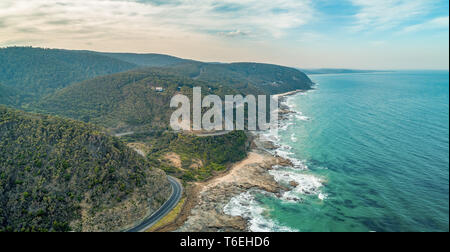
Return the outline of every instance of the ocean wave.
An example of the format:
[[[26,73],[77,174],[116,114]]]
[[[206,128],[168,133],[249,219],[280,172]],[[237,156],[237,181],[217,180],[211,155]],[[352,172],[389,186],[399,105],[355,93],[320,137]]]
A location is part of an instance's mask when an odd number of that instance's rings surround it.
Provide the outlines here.
[[[295,143],[298,141],[298,138],[297,138],[295,133],[291,134],[291,141]]]
[[[297,187],[290,191],[284,192],[281,198],[286,201],[293,201],[295,202],[302,201],[302,196],[309,195],[313,195],[317,196],[319,200],[324,200],[328,197],[321,190],[324,184],[324,180],[317,176],[310,174],[305,173],[305,171],[300,171],[294,168],[290,167],[283,167],[277,166],[269,172],[274,178],[278,183],[285,185],[291,185],[291,183],[295,183]]]
[[[309,122],[310,118],[303,115],[301,111],[296,111],[296,106],[294,102],[294,97],[298,95],[306,95],[306,93],[299,93],[284,100],[281,102],[293,112],[286,116],[280,122],[280,126],[278,130],[270,130],[257,133],[261,141],[268,141],[272,143],[275,148],[274,150],[268,150],[273,156],[278,156],[291,162],[293,167],[288,167],[274,166],[270,173],[279,184],[285,185],[289,187],[295,186],[292,190],[283,192],[281,195],[277,195],[259,190],[253,190],[245,192],[231,199],[224,209],[225,214],[242,217],[249,221],[249,230],[253,232],[291,232],[296,230],[280,225],[270,218],[268,210],[259,202],[255,198],[255,193],[261,193],[270,197],[276,197],[284,202],[293,203],[301,203],[306,196],[315,196],[320,200],[326,200],[327,196],[321,190],[324,185],[324,180],[317,176],[307,173],[308,167],[306,162],[295,157],[291,146],[285,143],[281,144],[281,140],[279,132],[288,130],[290,126],[295,124],[295,119]],[[294,132],[290,137],[290,140],[295,143],[299,140]]]
[[[272,151],[275,156],[278,156],[289,161],[293,164],[294,168],[303,170],[307,170],[309,168],[308,167],[304,161],[291,156],[295,153],[291,152],[292,149],[293,148],[288,145],[281,145],[276,149],[273,151]]]
[[[267,130],[269,131],[260,132],[256,135],[262,140],[260,141],[267,141],[272,143],[276,146],[278,146],[276,143],[280,141],[279,135],[277,130]]]
[[[279,131],[286,131],[288,130],[290,126],[294,125],[294,123],[290,121],[284,121],[286,122],[280,123],[278,130]]]
[[[226,205],[224,209],[224,213],[231,216],[239,216],[249,221],[249,231],[254,232],[296,232],[297,230],[292,229],[288,227],[280,225],[274,221],[270,219],[269,214],[267,209],[262,206],[262,204],[257,201],[255,197],[255,193],[260,193],[267,194],[266,192],[253,190],[241,194],[231,199],[231,201]]]
[[[308,117],[303,115],[303,113],[299,112],[297,112],[295,116],[296,118],[297,119],[303,121],[309,121],[312,119]]]

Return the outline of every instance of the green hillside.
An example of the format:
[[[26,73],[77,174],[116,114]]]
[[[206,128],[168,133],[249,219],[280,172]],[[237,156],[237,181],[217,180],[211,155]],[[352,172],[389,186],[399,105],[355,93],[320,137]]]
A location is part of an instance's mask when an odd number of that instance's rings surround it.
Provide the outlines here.
[[[158,54],[103,53],[87,51],[76,51],[53,49],[47,49],[27,47],[11,47],[0,49],[0,81],[3,85],[3,90],[7,87],[10,91],[4,91],[0,98],[0,104],[4,104],[27,108],[29,103],[38,101],[42,98],[70,85],[102,76],[123,72],[142,67],[157,67],[161,72],[163,68],[166,73],[187,77],[196,80],[206,82],[211,86],[230,88],[244,94],[270,94],[281,93],[298,89],[309,89],[312,83],[308,77],[298,70],[281,66],[253,63],[243,63],[223,64],[205,63],[183,59],[171,56]]]
[[[0,104],[10,105],[14,105],[16,100],[18,99],[18,93],[14,88],[10,87],[8,87],[0,83]]]
[[[117,139],[103,134],[97,127],[79,122],[52,117],[10,110],[0,106],[0,231],[117,231],[132,224],[157,209],[170,196],[171,188],[164,173],[157,169],[152,169],[148,162]]]
[[[287,92],[297,89],[310,89],[313,83],[304,73],[297,69],[276,65],[257,63],[233,63],[229,64],[213,63],[205,63],[197,61],[183,59],[167,55],[155,54],[106,53],[99,54],[144,67],[164,67],[168,70],[184,76],[218,85],[231,85],[234,89],[247,94],[273,94]]]
[[[26,47],[12,47],[0,49],[0,84],[20,90],[22,94],[27,96],[27,99],[19,100],[15,97],[15,104],[22,104],[51,93],[58,89],[63,88],[71,84],[96,77],[129,70],[135,68],[136,65],[118,60],[113,58],[87,52],[62,50],[56,50]]]
[[[242,160],[246,157],[249,145],[249,140],[244,131],[234,131],[224,135],[204,137],[199,137],[192,134],[187,134],[168,132],[161,132],[153,131],[146,133],[140,133],[123,137],[122,140],[132,143],[143,143],[148,154],[147,158],[155,167],[159,167],[168,173],[185,181],[199,181],[207,179],[218,172],[224,171],[230,163]],[[180,166],[178,167],[169,162],[166,157],[168,153],[173,153],[179,156],[180,160]]]
[[[38,111],[54,114],[101,125],[119,132],[134,130],[140,131],[145,130],[167,128],[170,121],[170,116],[174,110],[170,108],[170,101],[176,93],[183,93],[187,95],[192,95],[192,88],[197,86],[202,87],[205,93],[212,93],[220,95],[231,94],[237,92],[227,87],[218,87],[199,81],[167,73],[166,70],[153,68],[133,71],[100,77],[70,86],[47,97],[40,102],[33,105]],[[163,87],[165,92],[156,92],[155,87]]]
[[[170,116],[174,110],[170,108],[170,101],[175,94],[180,93],[192,95],[192,87],[201,87],[205,94],[215,94],[222,97],[229,94],[273,94],[282,93],[299,89],[310,89],[312,84],[308,77],[297,70],[270,65],[244,63],[224,65],[220,64],[208,64],[190,63],[167,68],[148,68],[99,77],[69,86],[46,97],[31,106],[39,112],[54,114],[101,125],[110,129],[114,132],[137,131],[145,131],[157,129],[165,129],[169,126]],[[162,87],[165,92],[157,92],[156,87]],[[201,73],[196,73],[197,69]]]
[[[313,84],[311,80],[302,72],[292,68],[274,65],[255,63],[243,63],[219,64],[192,62],[171,67],[172,71],[184,76],[218,85],[226,85],[246,94],[274,94],[283,93],[299,89],[307,90],[311,88]]]
[[[109,57],[134,64],[139,66],[146,67],[164,67],[171,66],[182,63],[187,63],[192,61],[167,55],[157,54],[144,54],[122,53],[98,53],[101,55]]]

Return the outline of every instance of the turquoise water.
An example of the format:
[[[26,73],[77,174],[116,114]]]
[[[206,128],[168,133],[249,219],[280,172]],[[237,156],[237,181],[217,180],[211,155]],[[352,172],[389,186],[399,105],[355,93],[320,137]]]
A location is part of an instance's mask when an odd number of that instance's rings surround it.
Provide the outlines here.
[[[292,147],[289,157],[302,160],[309,170],[282,168],[285,177],[298,178],[294,175],[308,175],[298,182],[310,181],[312,177],[320,179],[320,185],[314,184],[305,195],[303,188],[290,193],[298,196],[303,202],[299,202],[266,194],[256,193],[256,201],[264,210],[260,217],[273,222],[280,226],[302,231],[449,231],[449,72],[406,72],[330,75],[314,75],[310,77],[319,85],[315,91],[289,98],[288,102],[296,111],[301,111],[303,115],[291,118],[291,125],[281,132],[281,144]]]

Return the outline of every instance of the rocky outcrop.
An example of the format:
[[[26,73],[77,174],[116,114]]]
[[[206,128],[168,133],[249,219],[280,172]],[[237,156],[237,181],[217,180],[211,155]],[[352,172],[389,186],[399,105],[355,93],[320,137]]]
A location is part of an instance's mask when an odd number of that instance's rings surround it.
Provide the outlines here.
[[[237,164],[227,173],[208,182],[196,184],[199,188],[197,198],[197,204],[193,207],[187,220],[184,224],[178,231],[187,232],[212,232],[221,231],[228,232],[247,231],[247,221],[240,217],[234,217],[226,215],[223,209],[230,202],[231,198],[251,189],[255,188],[274,193],[278,193],[286,189],[277,183],[271,175],[267,171],[280,162],[280,158],[274,157],[267,153],[259,152],[251,152],[247,159]]]

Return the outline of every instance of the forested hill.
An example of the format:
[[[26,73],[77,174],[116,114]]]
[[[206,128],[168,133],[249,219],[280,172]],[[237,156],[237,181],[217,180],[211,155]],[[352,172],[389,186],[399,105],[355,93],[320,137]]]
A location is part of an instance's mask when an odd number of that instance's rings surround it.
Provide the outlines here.
[[[233,89],[246,94],[271,94],[287,92],[297,89],[309,89],[313,83],[305,74],[298,70],[292,68],[274,65],[255,63],[235,63],[231,64],[205,63],[159,54],[104,53],[89,51],[76,51],[53,49],[47,49],[27,47],[10,47],[0,49],[0,81],[3,94],[0,98],[0,104],[5,104],[23,108],[28,104],[39,100],[44,97],[70,85],[98,77],[146,67],[152,67],[163,68],[173,74],[191,78],[191,79],[203,81],[215,86],[227,86]]]
[[[18,95],[17,91],[14,88],[8,87],[0,83],[0,104],[2,104],[11,105],[15,103],[17,95]]]
[[[171,188],[166,176],[162,171],[150,167],[146,160],[127,147],[117,139],[103,134],[94,126],[75,121],[11,110],[0,106],[0,231],[118,231],[132,224],[160,207],[170,195]]]
[[[171,111],[169,107],[171,97],[179,91],[191,95],[193,86],[202,86],[205,92],[218,95],[233,94],[276,94],[301,89],[310,89],[313,84],[305,74],[298,70],[292,68],[274,65],[254,63],[234,63],[230,64],[206,63],[182,59],[165,55],[151,54],[103,53],[87,51],[74,51],[25,47],[0,48],[0,104],[11,106],[26,110],[54,114],[97,124],[120,131],[124,129],[163,127],[167,127]],[[156,92],[159,87],[164,88],[164,92]]]
[[[243,93],[250,94],[274,94],[287,92],[298,89],[310,89],[313,83],[304,73],[297,69],[276,65],[257,63],[233,63],[229,64],[221,63],[206,63],[198,61],[183,59],[167,55],[155,54],[106,53],[100,53],[100,54],[144,67],[163,67],[172,72],[184,76],[218,85],[227,85]]]
[[[98,53],[98,54],[134,64],[143,67],[164,67],[171,66],[183,63],[188,63],[193,61],[167,55],[159,54],[144,54],[122,53]],[[92,52],[95,53],[97,52]]]
[[[221,95],[237,93],[232,89],[225,86],[220,87],[169,73],[164,69],[149,68],[100,77],[70,86],[47,97],[33,106],[39,112],[55,114],[101,125],[110,129],[115,129],[119,132],[133,130],[143,130],[167,128],[170,121],[170,117],[174,109],[170,109],[170,101],[175,94],[180,93],[192,96],[192,87],[203,87],[204,93]],[[163,87],[163,92],[156,91],[156,87]]]
[[[169,128],[170,116],[174,110],[170,108],[170,101],[175,94],[180,93],[192,95],[192,87],[202,87],[205,94],[215,94],[221,96],[240,93],[249,94],[273,94],[286,92],[298,89],[310,89],[312,84],[307,76],[298,71],[270,65],[241,64],[219,65],[220,69],[208,64],[201,65],[189,63],[167,68],[151,68],[135,70],[101,77],[75,84],[47,96],[31,106],[38,112],[54,114],[101,125],[116,132],[159,130]],[[192,77],[189,71],[196,67],[203,68],[200,78]],[[277,83],[268,83],[272,80],[270,76],[275,74],[279,78]],[[164,88],[163,92],[159,92],[156,88]],[[265,71],[273,73],[264,74]]]
[[[102,55],[79,51],[57,50],[26,47],[12,47],[0,49],[0,83],[6,86],[12,87],[21,91],[22,97],[25,95],[29,98],[21,101],[19,97],[14,97],[16,103],[24,103],[51,93],[57,89],[63,88],[71,84],[103,75],[126,71],[138,67],[134,64],[130,63]]]
[[[172,71],[184,76],[187,76],[196,80],[200,80],[221,85],[227,85],[245,94],[274,94],[283,93],[299,89],[308,90],[314,85],[307,75],[297,69],[275,65],[256,63],[235,63],[227,64],[191,62],[177,65],[171,67]]]

